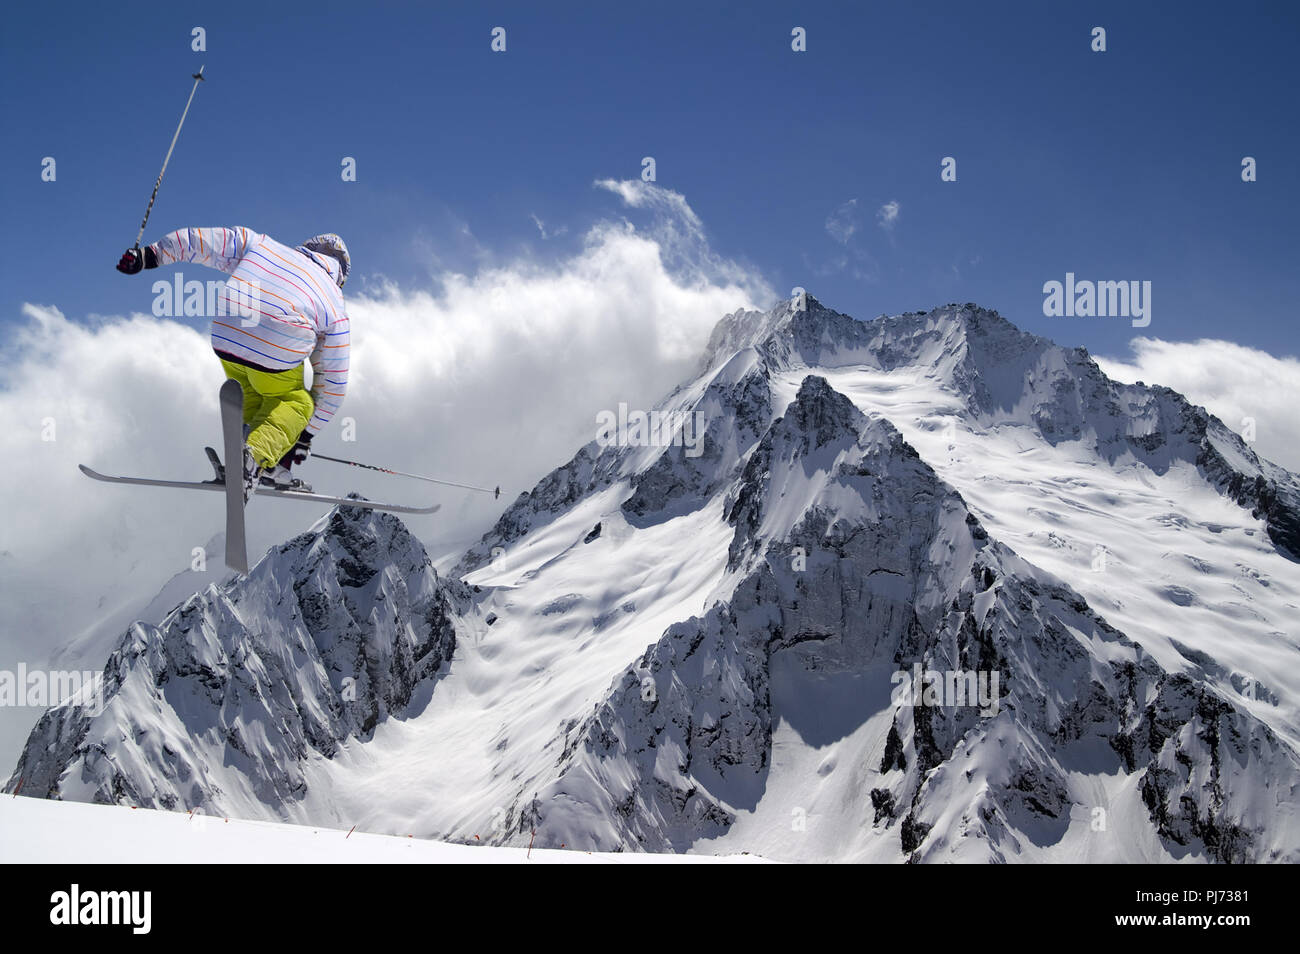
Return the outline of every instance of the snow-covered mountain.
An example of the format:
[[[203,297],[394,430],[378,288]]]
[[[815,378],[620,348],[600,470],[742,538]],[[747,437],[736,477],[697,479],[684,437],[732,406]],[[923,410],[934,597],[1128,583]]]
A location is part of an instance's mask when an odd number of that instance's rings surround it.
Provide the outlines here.
[[[405,716],[418,687],[428,693],[456,649],[456,620],[469,601],[465,584],[439,579],[421,545],[395,517],[377,512],[337,508],[315,528],[264,557],[248,575],[189,596],[156,626],[137,621],[127,630],[105,664],[103,713],[93,714],[88,706],[66,705],[49,710],[34,729],[10,784],[25,794],[166,808],[201,808],[248,817],[285,813],[308,794],[302,764],[314,756],[329,758],[349,739],[366,738],[382,718]]]
[[[716,326],[698,374],[655,409],[668,421],[689,421],[703,442],[593,441],[515,501],[445,580],[395,517],[341,510],[263,559],[247,579],[197,593],[157,626],[132,626],[105,668],[110,697],[102,715],[55,708],[38,725],[8,786],[24,793],[346,825],[453,840],[605,850],[752,852],[789,860],[1300,861],[1300,627],[1300,479],[1257,456],[1221,422],[1168,389],[1111,382],[1082,349],[1063,349],[971,304],[860,323],[809,298],[764,312],[735,312]]]

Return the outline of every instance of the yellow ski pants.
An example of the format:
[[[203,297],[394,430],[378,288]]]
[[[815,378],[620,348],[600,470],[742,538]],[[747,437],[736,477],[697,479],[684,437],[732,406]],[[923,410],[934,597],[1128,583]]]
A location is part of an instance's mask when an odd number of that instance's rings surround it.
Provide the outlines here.
[[[239,382],[243,390],[243,422],[251,427],[247,443],[258,463],[266,468],[273,467],[292,448],[314,412],[314,401],[304,386],[303,366],[277,372],[262,371],[221,358],[221,363],[228,377]]]

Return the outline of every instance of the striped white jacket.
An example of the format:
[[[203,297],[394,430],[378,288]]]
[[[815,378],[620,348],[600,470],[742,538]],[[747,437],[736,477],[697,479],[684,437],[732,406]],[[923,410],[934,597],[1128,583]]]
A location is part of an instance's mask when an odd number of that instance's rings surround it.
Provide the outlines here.
[[[206,265],[230,274],[222,312],[212,317],[211,340],[214,350],[243,364],[270,371],[288,370],[310,359],[313,371],[312,395],[316,408],[306,430],[316,435],[339,408],[346,394],[350,352],[349,322],[342,293],[337,283],[339,265],[333,258],[286,245],[245,227],[227,228],[193,228],[175,231],[152,245],[160,266],[183,261]]]

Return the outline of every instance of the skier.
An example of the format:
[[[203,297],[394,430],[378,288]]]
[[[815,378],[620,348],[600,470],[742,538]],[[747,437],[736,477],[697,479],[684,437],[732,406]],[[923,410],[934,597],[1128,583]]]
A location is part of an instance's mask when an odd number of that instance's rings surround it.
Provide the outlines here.
[[[245,227],[179,229],[151,245],[126,250],[116,268],[126,274],[183,261],[206,265],[230,274],[223,301],[211,323],[211,343],[228,377],[240,382],[244,397],[243,420],[249,429],[244,450],[243,473],[245,501],[258,484],[278,489],[311,490],[290,474],[290,467],[308,459],[311,442],[339,408],[346,392],[350,346],[349,323],[341,290],[351,269],[348,251],[339,235],[320,234],[293,248]],[[305,388],[303,362],[310,359],[314,376],[310,392]]]

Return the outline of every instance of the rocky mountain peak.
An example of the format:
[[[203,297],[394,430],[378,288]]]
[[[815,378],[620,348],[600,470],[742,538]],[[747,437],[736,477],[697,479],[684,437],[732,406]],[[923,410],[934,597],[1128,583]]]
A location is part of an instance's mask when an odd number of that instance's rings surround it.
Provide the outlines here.
[[[8,785],[48,797],[256,815],[267,810],[286,818],[307,793],[305,766],[312,754],[331,757],[346,738],[367,738],[381,720],[404,712],[420,683],[435,679],[455,652],[457,622],[473,599],[464,583],[440,580],[421,544],[394,514],[338,507],[303,534],[268,552],[247,574],[190,596],[156,626],[134,623],[122,637],[103,668],[102,711],[67,704],[49,709],[37,724]],[[233,782],[227,768],[238,767]]]

